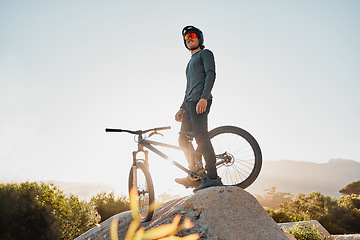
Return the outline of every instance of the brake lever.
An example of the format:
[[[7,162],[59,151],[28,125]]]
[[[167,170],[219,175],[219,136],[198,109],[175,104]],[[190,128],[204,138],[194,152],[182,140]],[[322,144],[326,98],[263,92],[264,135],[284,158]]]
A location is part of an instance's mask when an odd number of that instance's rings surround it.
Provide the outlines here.
[[[161,135],[163,138],[163,134],[160,133],[156,131],[155,131],[151,133],[150,133],[149,137],[150,137],[156,134],[159,135]]]

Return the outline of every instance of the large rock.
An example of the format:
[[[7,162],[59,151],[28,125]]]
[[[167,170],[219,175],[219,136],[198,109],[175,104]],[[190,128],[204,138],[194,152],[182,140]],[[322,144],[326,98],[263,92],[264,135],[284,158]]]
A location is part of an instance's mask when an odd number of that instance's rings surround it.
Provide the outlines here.
[[[195,194],[182,198],[170,201],[155,211],[152,221],[142,224],[148,229],[171,222],[176,215],[180,214],[182,218],[189,217],[196,225],[191,229],[180,232],[179,235],[183,236],[194,233],[199,233],[200,239],[237,240],[288,240],[288,239],[277,224],[268,214],[253,196],[247,192],[237,187],[215,187],[199,191]],[[119,239],[124,239],[129,225],[131,221],[131,212],[124,212],[113,217],[102,223],[101,226],[94,228],[76,239],[81,240],[109,239],[109,226],[113,218],[118,218],[119,222],[118,229]]]
[[[333,238],[336,240],[360,240],[360,234],[353,234],[349,235],[333,235]]]

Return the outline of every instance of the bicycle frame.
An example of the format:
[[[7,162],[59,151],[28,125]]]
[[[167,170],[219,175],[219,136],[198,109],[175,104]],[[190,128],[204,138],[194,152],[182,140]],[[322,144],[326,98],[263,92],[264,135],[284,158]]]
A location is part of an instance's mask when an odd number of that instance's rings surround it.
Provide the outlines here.
[[[133,152],[133,163],[132,165],[134,170],[136,170],[138,160],[142,160],[137,158],[137,154],[141,152],[145,153],[145,158],[143,161],[146,166],[149,166],[148,161],[148,151],[144,150],[144,147],[148,149],[166,160],[171,160],[172,164],[174,165],[183,171],[189,174],[190,177],[197,179],[199,179],[201,174],[205,172],[205,169],[201,169],[201,170],[197,172],[193,172],[189,169],[180,164],[153,146],[160,146],[173,149],[180,150],[184,152],[188,152],[203,155],[201,152],[196,151],[192,149],[187,149],[165,143],[147,140],[143,135],[148,132],[153,132],[148,136],[150,137],[155,134],[161,134],[156,131],[171,129],[168,127],[161,127],[159,128],[155,128],[146,130],[142,130],[134,131],[122,129],[112,129],[106,128],[105,131],[108,132],[125,132],[137,135],[138,150]],[[222,159],[219,161],[217,161],[215,165],[218,167],[219,166],[227,164],[231,164],[233,157],[226,152],[216,155],[216,159]],[[181,133],[186,135],[189,139],[192,139],[192,137],[185,134],[188,133]]]
[[[193,174],[193,172],[188,169],[165,154],[158,149],[153,146],[153,145],[158,146],[160,146],[173,149],[196,153],[200,154],[199,152],[192,150],[186,149],[176,146],[164,143],[148,140],[141,138],[143,137],[139,135],[138,150],[133,152],[133,164],[136,164],[137,158],[137,154],[141,152],[145,153],[145,163],[148,167],[148,151],[147,151],[143,149],[144,147],[148,149],[166,160],[171,160],[172,164],[189,174]]]
[[[203,154],[199,152],[194,150],[182,148],[178,146],[173,145],[160,142],[153,141],[145,139],[140,135],[138,137],[139,142],[138,143],[138,150],[133,152],[133,166],[136,166],[137,156],[138,153],[143,152],[145,155],[145,163],[148,167],[149,166],[148,161],[148,151],[147,151],[143,149],[144,147],[148,149],[166,160],[171,160],[171,163],[183,171],[189,174],[190,176],[195,177],[199,174],[205,172],[205,168],[196,173],[185,167],[162,152],[153,146],[159,146],[178,150],[188,152],[199,154]],[[228,161],[226,152],[225,154],[216,155],[217,160],[218,159],[222,159],[223,160],[216,162],[216,166],[222,165]]]

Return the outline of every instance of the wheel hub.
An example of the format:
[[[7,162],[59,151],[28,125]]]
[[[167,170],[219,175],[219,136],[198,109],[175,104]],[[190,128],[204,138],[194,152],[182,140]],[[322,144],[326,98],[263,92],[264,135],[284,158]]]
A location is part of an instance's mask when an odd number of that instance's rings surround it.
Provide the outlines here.
[[[225,161],[225,166],[226,166],[228,167],[233,165],[235,161],[235,159],[233,155],[227,152],[226,151],[224,159]]]

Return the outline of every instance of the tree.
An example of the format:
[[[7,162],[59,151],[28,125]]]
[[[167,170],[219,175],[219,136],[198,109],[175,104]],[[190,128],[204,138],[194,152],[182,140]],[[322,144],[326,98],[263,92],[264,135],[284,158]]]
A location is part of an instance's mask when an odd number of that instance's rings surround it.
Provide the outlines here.
[[[360,195],[355,194],[351,194],[351,195],[342,196],[337,199],[337,204],[341,209],[345,209],[346,214],[335,216],[342,224],[341,226],[345,229],[346,233],[360,233]]]
[[[41,188],[35,183],[25,183],[21,184],[0,184],[0,239],[59,239],[59,235],[60,225],[55,216],[52,212],[52,208],[45,204],[41,204],[41,200],[40,197],[42,194]]]
[[[0,239],[8,240],[17,239],[73,239],[98,223],[98,217],[96,212],[90,204],[80,200],[76,197],[71,195],[67,196],[55,186],[51,184],[42,184],[26,182],[19,184],[0,184]]]
[[[91,198],[90,202],[95,208],[101,217],[101,222],[102,222],[116,214],[126,211],[130,210],[129,201],[125,198],[127,197],[123,196],[116,198],[113,192],[106,194],[106,192],[102,192]]]
[[[356,181],[358,182],[353,182],[349,184],[345,187],[339,191],[341,193],[345,195],[349,195],[354,194],[360,195],[360,181]]]
[[[100,221],[100,217],[96,210],[89,202],[81,201],[76,196],[70,195],[66,201],[66,207],[69,211],[65,214],[58,217],[61,223],[61,230],[60,235],[61,239],[73,239],[82,234],[88,230],[93,227]]]
[[[360,231],[360,196],[355,194],[348,196],[343,196],[337,199],[330,196],[325,196],[318,192],[312,192],[306,195],[304,194],[299,194],[290,201],[291,202],[282,203],[278,209],[267,209],[268,213],[272,216],[275,221],[280,222],[289,222],[287,221],[297,222],[307,220],[317,220],[332,234],[356,233]]]
[[[293,195],[291,193],[287,192],[276,192],[276,187],[272,187],[272,188],[263,190],[266,192],[263,196],[257,195],[255,195],[256,198],[263,207],[267,207],[273,209],[275,209],[279,207],[281,203],[290,202],[293,197]]]

